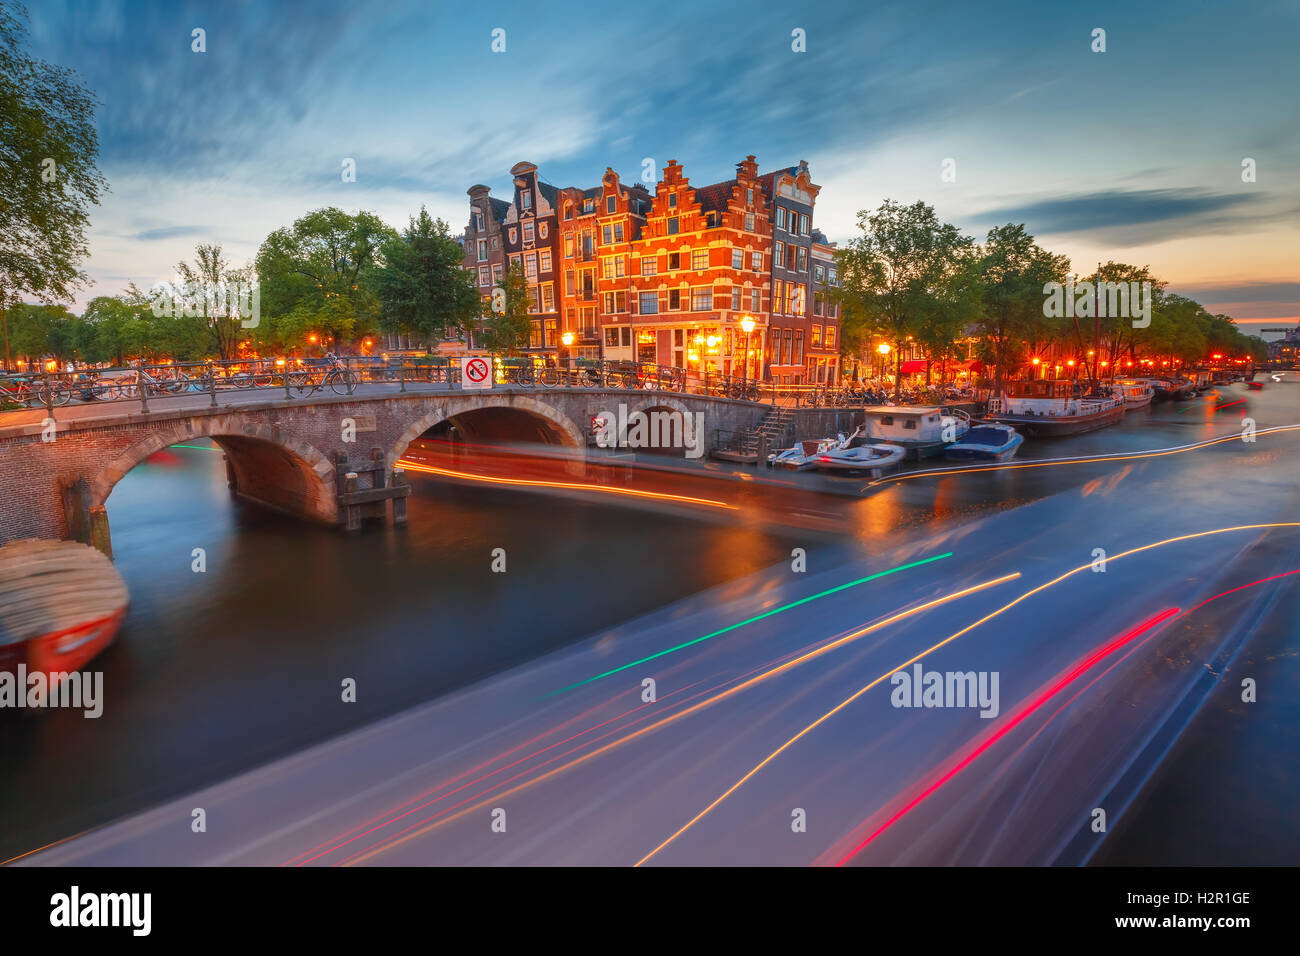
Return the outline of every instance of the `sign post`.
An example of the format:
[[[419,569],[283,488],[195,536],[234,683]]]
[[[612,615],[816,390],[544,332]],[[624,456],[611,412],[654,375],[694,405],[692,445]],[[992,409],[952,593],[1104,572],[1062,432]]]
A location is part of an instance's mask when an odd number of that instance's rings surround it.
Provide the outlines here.
[[[461,357],[461,389],[484,389],[492,387],[491,362],[486,358],[479,356]]]

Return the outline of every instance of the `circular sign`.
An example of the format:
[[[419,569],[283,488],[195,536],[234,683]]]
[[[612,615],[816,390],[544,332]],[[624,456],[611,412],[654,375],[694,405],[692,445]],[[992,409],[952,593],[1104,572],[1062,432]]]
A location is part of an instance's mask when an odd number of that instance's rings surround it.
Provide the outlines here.
[[[466,376],[471,383],[476,384],[482,384],[488,379],[490,368],[489,364],[485,359],[479,358],[473,358],[466,363],[464,371]]]

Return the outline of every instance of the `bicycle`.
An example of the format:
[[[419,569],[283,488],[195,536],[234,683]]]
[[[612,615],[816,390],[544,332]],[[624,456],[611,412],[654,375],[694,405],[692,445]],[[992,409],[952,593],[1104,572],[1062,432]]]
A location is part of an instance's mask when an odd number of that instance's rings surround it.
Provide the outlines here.
[[[287,373],[289,386],[297,391],[300,397],[314,393],[328,387],[337,395],[351,394],[356,386],[356,379],[353,373],[332,354],[326,357],[330,366],[297,370]]]

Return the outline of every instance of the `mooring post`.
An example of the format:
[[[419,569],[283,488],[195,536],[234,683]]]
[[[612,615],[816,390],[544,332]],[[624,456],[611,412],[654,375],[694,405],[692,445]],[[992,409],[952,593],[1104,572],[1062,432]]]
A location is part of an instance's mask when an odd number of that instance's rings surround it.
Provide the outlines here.
[[[361,528],[361,508],[359,504],[345,503],[345,524],[347,532],[359,532]],[[348,472],[345,476],[345,494],[349,497],[344,500],[346,501],[359,492],[359,475],[355,472]]]
[[[107,556],[111,560],[113,556],[108,518],[105,506],[99,505],[89,508],[90,544]]]
[[[400,494],[393,498],[392,518],[395,526],[405,526],[407,518],[407,507],[405,495]],[[404,469],[399,467],[394,467],[392,475],[392,486],[396,489],[403,489],[408,485]]]

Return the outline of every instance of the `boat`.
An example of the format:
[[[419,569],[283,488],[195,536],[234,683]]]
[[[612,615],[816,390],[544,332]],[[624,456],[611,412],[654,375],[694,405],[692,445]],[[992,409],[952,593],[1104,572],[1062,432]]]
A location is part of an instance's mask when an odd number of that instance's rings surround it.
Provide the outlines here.
[[[940,406],[868,406],[864,408],[866,433],[873,442],[899,446],[905,449],[907,459],[916,460],[941,455],[945,449],[963,436],[971,426],[970,416],[965,411],[955,410],[949,415]]]
[[[974,425],[962,439],[945,450],[945,457],[955,460],[968,461],[1005,461],[1013,458],[1024,440],[1023,436],[1009,425],[994,423],[979,423]]]
[[[1246,382],[1246,383],[1248,389],[1254,391],[1259,391],[1263,389],[1263,382],[1251,381]]]
[[[63,675],[82,669],[114,640],[130,602],[126,585],[110,559],[95,548],[77,542],[28,539],[0,545],[0,669],[15,672],[23,664],[28,673],[46,672],[51,688],[61,681]]]
[[[990,400],[990,416],[995,422],[1012,426],[1028,437],[1056,437],[1083,433],[1115,424],[1122,419],[1125,411],[1125,402],[1112,396],[1090,396],[1076,395],[1076,385],[1068,380],[1038,379],[1010,383],[1002,398]]]
[[[1178,378],[1171,381],[1171,397],[1176,401],[1189,400],[1197,396],[1198,392],[1196,385],[1191,380],[1184,378]]]
[[[814,465],[818,470],[830,472],[853,473],[869,472],[872,477],[878,477],[896,466],[906,458],[907,450],[899,445],[883,443],[871,443],[866,435],[866,424],[860,426],[846,441],[817,455]]]
[[[1124,401],[1126,409],[1133,409],[1150,405],[1154,397],[1154,388],[1148,381],[1141,379],[1122,379],[1115,381],[1112,387],[1113,393]]]
[[[1161,402],[1171,400],[1174,398],[1175,387],[1172,381],[1167,379],[1155,378],[1149,378],[1144,380],[1150,384],[1153,390],[1153,402]]]
[[[827,451],[842,446],[848,442],[843,434],[834,439],[813,439],[800,441],[790,448],[768,456],[768,464],[773,467],[799,471],[811,470],[816,466],[816,458]]]

